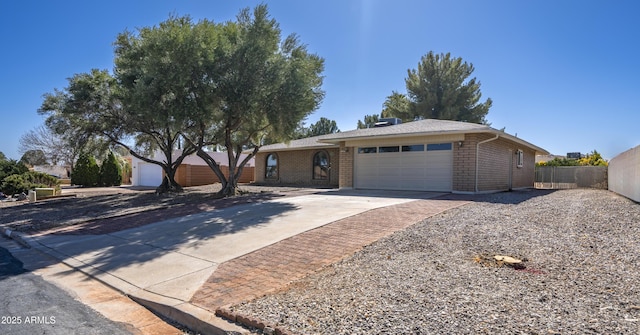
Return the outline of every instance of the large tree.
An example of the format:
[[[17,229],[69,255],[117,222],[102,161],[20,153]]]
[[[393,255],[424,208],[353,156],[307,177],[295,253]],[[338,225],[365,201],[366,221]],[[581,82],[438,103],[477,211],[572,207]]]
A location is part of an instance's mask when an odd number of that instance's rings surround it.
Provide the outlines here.
[[[196,151],[192,149],[185,150],[175,159],[173,153],[184,124],[180,124],[161,110],[151,110],[147,108],[134,109],[129,106],[122,86],[108,71],[94,69],[89,73],[77,74],[68,79],[69,85],[62,91],[58,90],[44,95],[45,99],[38,112],[48,115],[45,125],[66,137],[75,136],[88,142],[92,141],[99,143],[108,142],[124,147],[134,156],[144,161],[160,165],[165,172],[166,178],[158,189],[159,192],[178,191],[182,189],[175,181],[175,172],[185,156]],[[149,158],[157,148],[165,154],[166,159],[157,161]]]
[[[21,136],[19,142],[19,151],[24,154],[28,152],[38,151],[43,153],[46,160],[49,164],[56,165],[61,163],[65,165],[72,166],[80,151],[93,151],[97,148],[94,141],[76,133],[72,130],[62,126],[67,123],[59,122],[57,125],[59,133],[45,124],[37,127],[29,131]]]
[[[211,168],[222,183],[221,195],[232,195],[236,193],[239,178],[246,163],[256,154],[263,143],[270,142],[286,141],[294,138],[299,123],[319,106],[324,94],[321,89],[324,60],[315,54],[310,54],[294,34],[281,40],[281,32],[276,21],[269,17],[266,5],[259,5],[251,12],[247,7],[238,14],[236,22],[229,22],[217,27],[218,45],[212,53],[214,58],[203,78],[202,88],[195,95],[208,95],[207,108],[201,111],[193,129],[184,132],[187,142],[198,149],[198,154]],[[227,177],[223,174],[219,164],[202,149],[211,145],[220,145],[226,150],[229,170]]]
[[[126,31],[118,35],[116,42],[115,75],[120,88],[120,99],[122,103],[122,119],[127,121],[127,133],[135,134],[138,146],[145,147],[150,151],[159,150],[164,154],[165,159],[161,161],[151,160],[134,151],[132,155],[148,162],[160,165],[166,174],[159,191],[179,191],[183,188],[175,181],[175,173],[185,157],[198,151],[195,142],[184,141],[183,134],[195,132],[202,119],[212,116],[212,111],[218,107],[218,96],[215,90],[221,75],[220,70],[223,65],[218,59],[219,49],[219,25],[207,20],[203,20],[196,24],[186,15],[185,17],[172,17],[156,26],[138,29],[137,33]],[[118,143],[126,147],[125,143]]]
[[[323,63],[321,58],[308,52],[293,34],[282,40],[277,22],[269,17],[266,5],[258,5],[251,14],[249,9],[241,10],[236,22],[214,23],[205,19],[195,23],[188,17],[171,17],[157,26],[138,29],[136,33],[126,32],[119,34],[115,43],[115,70],[112,78],[107,71],[94,70],[89,74],[81,74],[73,77],[67,90],[46,96],[42,109],[42,113],[51,113],[49,121],[69,124],[80,133],[97,134],[128,149],[134,157],[162,166],[166,177],[158,191],[181,190],[175,179],[175,173],[185,156],[194,153],[204,159],[222,182],[221,195],[236,194],[238,180],[246,163],[254,156],[265,140],[281,141],[293,138],[296,125],[318,107],[325,93],[321,90]],[[221,146],[227,151],[229,170],[228,175],[224,174],[219,164],[204,149],[211,146]],[[148,158],[148,153],[159,149],[166,158],[158,162]],[[182,143],[181,150],[175,158],[173,152]],[[135,146],[129,143],[130,138],[135,140]],[[246,150],[248,155],[240,156]]]
[[[475,77],[469,78],[475,69],[471,63],[463,62],[462,58],[454,58],[449,54],[436,54],[430,52],[422,57],[417,68],[408,70],[408,75],[405,79],[407,94],[402,94],[394,91],[383,104],[383,114],[387,117],[399,117],[405,121],[409,121],[419,118],[425,118],[453,120],[484,124],[488,123],[486,117],[493,101],[489,98],[481,103],[480,83]]]
[[[22,156],[20,160],[20,162],[24,163],[26,165],[31,166],[40,165],[44,165],[48,164],[48,161],[46,157],[44,152],[40,150],[27,150]]]

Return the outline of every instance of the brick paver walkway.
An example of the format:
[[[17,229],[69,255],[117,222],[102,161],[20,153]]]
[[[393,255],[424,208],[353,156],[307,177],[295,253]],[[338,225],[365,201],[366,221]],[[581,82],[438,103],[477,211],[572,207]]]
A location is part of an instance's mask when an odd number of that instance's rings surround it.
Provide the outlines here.
[[[466,204],[469,201],[428,199],[415,201],[376,209],[343,219],[289,238],[251,253],[223,263],[218,268],[206,282],[194,295],[191,300],[193,304],[212,311],[225,306],[236,304],[282,289],[290,282],[304,277],[327,265],[334,263],[381,238],[419,222],[426,218],[452,208]]]

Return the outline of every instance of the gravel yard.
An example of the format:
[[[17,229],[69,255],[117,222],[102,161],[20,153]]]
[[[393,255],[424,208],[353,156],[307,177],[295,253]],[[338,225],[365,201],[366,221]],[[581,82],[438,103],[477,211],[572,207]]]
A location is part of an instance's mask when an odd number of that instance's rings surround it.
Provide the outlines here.
[[[267,324],[287,329],[296,334],[639,334],[640,327],[640,205],[608,191],[579,189],[556,191],[533,190],[478,196],[473,203],[435,216],[369,246],[352,256],[290,286],[287,290],[230,308],[235,312],[259,318]],[[525,260],[525,269],[518,270],[477,262],[479,258],[506,255]]]

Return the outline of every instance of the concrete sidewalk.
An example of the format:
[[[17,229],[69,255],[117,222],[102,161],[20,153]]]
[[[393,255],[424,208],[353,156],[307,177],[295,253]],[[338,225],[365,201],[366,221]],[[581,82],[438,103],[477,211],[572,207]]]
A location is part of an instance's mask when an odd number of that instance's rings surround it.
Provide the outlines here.
[[[186,216],[104,235],[59,235],[55,234],[23,236],[25,242],[36,249],[47,252],[73,267],[115,288],[147,306],[202,333],[222,334],[234,331],[242,333],[243,329],[214,315],[216,309],[268,292],[325,264],[335,261],[380,238],[434,214],[465,203],[451,200],[424,200],[440,195],[436,193],[414,192],[368,192],[331,190],[313,194],[242,205]],[[242,287],[252,271],[267,272],[278,264],[263,264],[265,260],[290,262],[293,267],[284,274],[273,272],[281,280],[259,285],[247,285],[255,288],[248,291]],[[331,251],[321,252],[320,245],[331,246]],[[306,237],[321,243],[311,247]],[[301,260],[294,257],[305,252],[309,254]]]

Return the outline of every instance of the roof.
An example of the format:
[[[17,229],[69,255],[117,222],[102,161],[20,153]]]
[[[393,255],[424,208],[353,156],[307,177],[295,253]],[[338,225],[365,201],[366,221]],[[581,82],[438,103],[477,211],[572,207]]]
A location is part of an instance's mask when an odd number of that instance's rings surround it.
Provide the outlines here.
[[[321,140],[330,135],[320,135],[296,140],[292,140],[288,142],[279,143],[275,144],[267,145],[260,147],[260,151],[284,151],[297,150],[317,148],[324,148],[339,147],[339,144],[328,143],[318,142]]]
[[[453,134],[486,133],[497,135],[535,150],[537,154],[549,154],[546,150],[532,144],[512,135],[508,134],[503,131],[492,128],[486,125],[456,121],[432,119],[426,119],[424,120],[414,121],[391,126],[352,130],[291,141],[288,143],[282,143],[264,146],[260,148],[260,151],[275,151],[296,150],[316,148],[321,148],[338,147],[340,142],[348,140],[356,140],[376,138],[386,138]]]
[[[359,129],[331,134],[322,139],[323,142],[331,142],[358,139],[365,139],[371,137],[404,137],[414,135],[429,135],[451,133],[488,132],[491,128],[486,125],[455,121],[431,119],[415,121],[390,126],[369,128],[365,129]]]

